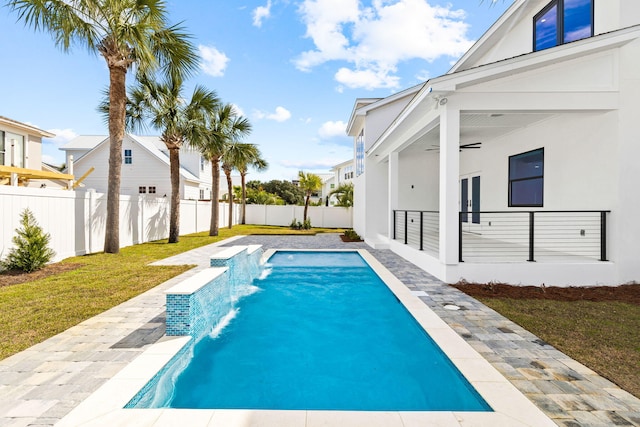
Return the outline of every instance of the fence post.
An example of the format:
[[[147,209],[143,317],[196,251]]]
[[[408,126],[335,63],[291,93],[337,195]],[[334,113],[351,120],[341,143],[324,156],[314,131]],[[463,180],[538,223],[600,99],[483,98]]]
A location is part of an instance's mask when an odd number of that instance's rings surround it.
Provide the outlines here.
[[[459,227],[458,246],[459,244],[458,250],[459,258],[459,262],[464,262],[463,259],[463,249],[462,245],[463,241],[462,235],[463,229],[463,220],[462,222],[463,216],[463,212],[459,212],[459,217],[458,219]]]
[[[529,257],[528,261],[531,262],[535,262],[534,255],[534,212],[532,211],[530,212],[529,213]]]
[[[396,240],[396,231],[397,211],[395,210],[393,210],[393,240]]]
[[[408,211],[404,211],[404,244],[407,244],[408,242]]]
[[[420,211],[420,241],[419,250],[423,251],[423,211]]]
[[[601,225],[600,236],[601,252],[601,256],[600,261],[607,261],[606,246],[606,214],[605,210],[600,212]]]

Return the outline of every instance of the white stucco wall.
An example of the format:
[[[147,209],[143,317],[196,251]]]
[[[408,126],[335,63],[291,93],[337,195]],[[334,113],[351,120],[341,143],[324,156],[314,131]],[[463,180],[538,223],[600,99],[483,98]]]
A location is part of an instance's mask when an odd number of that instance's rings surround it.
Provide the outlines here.
[[[365,124],[365,151],[371,147],[410,101],[413,96],[406,96],[391,103],[385,104],[383,107],[374,109],[367,114]]]
[[[405,210],[413,210],[438,211],[439,199],[438,193],[439,183],[439,156],[437,151],[428,152],[411,150],[399,153],[399,159],[400,165],[399,169],[398,196],[399,208]]]

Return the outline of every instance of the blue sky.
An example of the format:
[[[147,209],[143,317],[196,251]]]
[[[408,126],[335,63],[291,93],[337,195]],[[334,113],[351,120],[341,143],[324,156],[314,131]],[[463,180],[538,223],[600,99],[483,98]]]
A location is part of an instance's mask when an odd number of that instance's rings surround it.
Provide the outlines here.
[[[223,101],[233,103],[253,124],[253,132],[245,141],[257,144],[271,167],[264,173],[251,173],[250,179],[294,179],[300,170],[326,174],[332,166],[353,157],[352,141],[344,131],[356,98],[385,97],[446,72],[460,55],[479,38],[511,3],[507,0],[491,5],[489,0],[444,1],[428,0],[207,0],[168,0],[171,23],[182,22],[198,47],[202,60],[200,72],[188,82],[190,86],[200,84],[216,91]],[[4,58],[0,81],[2,97],[0,115],[53,132],[58,137],[43,141],[43,160],[56,164],[64,162],[63,153],[58,147],[80,134],[107,135],[106,125],[95,109],[108,82],[108,70],[102,58],[81,48],[74,48],[67,54],[58,49],[49,35],[26,27],[5,7],[0,9],[0,48]],[[148,134],[160,134],[150,129]]]

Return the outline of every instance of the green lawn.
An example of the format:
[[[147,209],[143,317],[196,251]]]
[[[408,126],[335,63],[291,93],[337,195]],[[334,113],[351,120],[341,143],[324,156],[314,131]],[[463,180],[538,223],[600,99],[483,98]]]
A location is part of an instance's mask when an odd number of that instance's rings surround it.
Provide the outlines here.
[[[167,244],[165,240],[123,248],[117,255],[103,253],[65,259],[62,264],[80,264],[79,268],[30,282],[0,287],[0,360],[42,341],[108,309],[142,293],[187,270],[191,266],[148,266],[149,263],[233,236],[253,234],[312,234],[318,232],[334,232],[342,230],[315,229],[308,231],[296,231],[282,227],[243,225],[221,229],[218,237],[211,237],[205,232],[180,237],[180,243]]]
[[[612,381],[635,396],[640,397],[640,306],[619,302],[564,301],[521,299],[511,299],[476,297],[482,302],[573,358]]]

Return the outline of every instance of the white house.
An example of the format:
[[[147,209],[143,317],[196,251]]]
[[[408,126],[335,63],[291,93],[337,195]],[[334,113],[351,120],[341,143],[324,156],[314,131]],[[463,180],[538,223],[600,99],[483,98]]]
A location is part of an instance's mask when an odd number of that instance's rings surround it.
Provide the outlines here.
[[[640,2],[636,0],[517,0],[448,73],[384,99],[357,99],[346,131],[354,138],[356,157],[355,178],[354,229],[373,247],[387,247],[446,282],[469,281],[499,281],[520,284],[575,285],[614,284],[640,280],[640,234],[638,181],[640,152],[640,102]]]
[[[327,196],[341,185],[352,183],[354,176],[354,159],[350,159],[346,161],[336,165],[331,170],[333,177],[326,180],[323,184],[323,193]],[[329,206],[333,206],[337,201],[336,195],[329,196]]]
[[[0,185],[7,185],[31,187],[69,188],[72,184],[73,176],[64,174],[46,164],[42,163],[42,138],[50,138],[56,136],[51,133],[37,128],[29,124],[23,123],[0,115]]]
[[[171,191],[168,149],[158,136],[138,136],[126,134],[123,143],[122,151],[121,194],[127,195],[142,194],[149,194],[161,197],[170,195]],[[61,148],[66,153],[67,165],[73,155],[73,171],[76,176],[82,176],[92,168],[95,169],[82,181],[86,188],[102,193],[107,193],[108,178],[109,136],[82,135],[75,138]],[[184,148],[180,151],[180,199],[211,199],[212,179],[211,163],[205,160],[198,152]],[[225,177],[222,175],[220,182],[220,196],[227,193]]]

